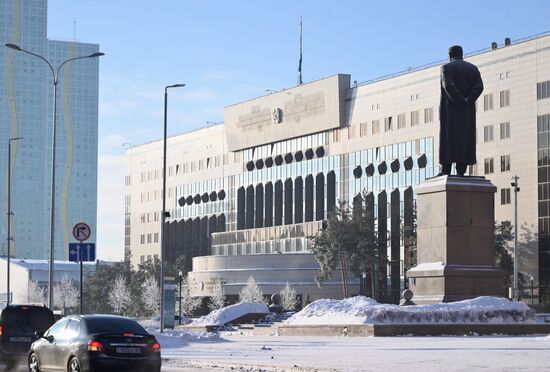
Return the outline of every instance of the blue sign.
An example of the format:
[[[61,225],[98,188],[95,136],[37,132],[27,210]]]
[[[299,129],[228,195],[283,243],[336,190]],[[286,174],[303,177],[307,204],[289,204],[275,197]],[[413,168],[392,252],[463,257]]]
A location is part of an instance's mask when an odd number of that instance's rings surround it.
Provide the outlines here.
[[[73,262],[88,261],[95,261],[96,257],[96,250],[95,243],[69,243],[69,261]]]

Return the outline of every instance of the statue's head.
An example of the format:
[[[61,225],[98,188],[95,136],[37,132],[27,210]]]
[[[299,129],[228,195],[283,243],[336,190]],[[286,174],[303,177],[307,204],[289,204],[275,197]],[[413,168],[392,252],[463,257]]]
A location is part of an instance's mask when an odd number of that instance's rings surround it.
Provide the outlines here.
[[[464,58],[463,57],[463,51],[462,47],[458,45],[455,45],[450,47],[448,52],[449,54],[449,60],[460,59]]]

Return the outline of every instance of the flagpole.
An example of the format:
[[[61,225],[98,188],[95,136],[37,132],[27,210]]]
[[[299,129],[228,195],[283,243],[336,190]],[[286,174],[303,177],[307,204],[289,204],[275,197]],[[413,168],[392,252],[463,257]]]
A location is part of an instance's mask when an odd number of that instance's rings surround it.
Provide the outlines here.
[[[303,84],[302,75],[302,16],[300,19],[300,52],[299,65],[298,69],[299,73],[298,84],[301,85]]]

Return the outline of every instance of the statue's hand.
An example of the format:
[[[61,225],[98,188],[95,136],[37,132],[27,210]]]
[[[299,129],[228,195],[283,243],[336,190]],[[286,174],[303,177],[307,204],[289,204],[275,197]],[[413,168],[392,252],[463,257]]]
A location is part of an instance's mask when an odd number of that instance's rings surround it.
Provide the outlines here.
[[[464,99],[459,101],[459,105],[462,110],[467,111],[470,109],[470,104],[468,100],[466,99]]]

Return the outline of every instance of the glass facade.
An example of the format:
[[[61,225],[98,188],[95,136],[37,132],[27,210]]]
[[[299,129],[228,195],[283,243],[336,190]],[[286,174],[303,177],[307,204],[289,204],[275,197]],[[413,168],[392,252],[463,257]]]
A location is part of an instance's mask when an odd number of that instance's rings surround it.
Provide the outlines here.
[[[24,137],[12,146],[12,196],[11,200],[13,215],[11,229],[14,238],[12,254],[19,258],[45,259],[49,257],[51,201],[51,174],[53,85],[49,67],[38,58],[1,46],[0,52],[0,143],[7,145],[9,138]],[[59,76],[57,103],[55,234],[56,259],[68,259],[68,244],[72,239],[71,232],[74,224],[82,221],[88,223],[92,229],[91,242],[95,242],[97,197],[98,58],[66,63]],[[47,1],[7,0],[0,7],[0,39],[41,55],[57,66],[69,58],[91,54],[98,51],[98,45],[51,40],[47,40]],[[7,243],[7,177],[2,176],[0,186],[0,254],[5,255]],[[0,175],[7,175],[7,151],[1,151],[0,156]]]
[[[388,266],[379,270],[379,288],[385,298],[396,303],[404,286],[405,252],[411,248],[414,213],[414,186],[435,175],[440,169],[434,165],[434,138],[429,137],[338,155],[330,155],[329,132],[242,150],[243,172],[237,175],[187,184],[176,187],[177,206],[173,212],[169,229],[176,229],[168,250],[185,254],[191,252],[200,252],[204,255],[241,255],[310,252],[308,237],[317,234],[322,222],[335,207],[339,200],[353,203],[359,194],[367,193],[367,208],[373,209],[379,242],[387,252]],[[220,201],[219,196],[222,191],[228,196]],[[194,238],[184,239],[186,234]]]

